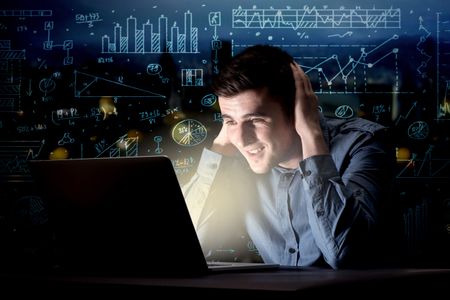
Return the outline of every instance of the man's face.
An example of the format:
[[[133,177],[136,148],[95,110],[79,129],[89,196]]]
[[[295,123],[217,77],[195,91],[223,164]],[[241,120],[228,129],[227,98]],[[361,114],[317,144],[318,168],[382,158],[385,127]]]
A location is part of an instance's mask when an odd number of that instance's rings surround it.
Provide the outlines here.
[[[299,137],[295,130],[293,122],[287,119],[283,112],[281,105],[275,100],[271,99],[265,89],[261,90],[249,90],[232,97],[219,97],[219,103],[223,120],[227,130],[228,137],[231,142],[242,154],[246,159],[249,165],[254,172],[260,174],[266,173],[273,167],[277,165],[289,168],[297,168],[300,158],[301,149]]]

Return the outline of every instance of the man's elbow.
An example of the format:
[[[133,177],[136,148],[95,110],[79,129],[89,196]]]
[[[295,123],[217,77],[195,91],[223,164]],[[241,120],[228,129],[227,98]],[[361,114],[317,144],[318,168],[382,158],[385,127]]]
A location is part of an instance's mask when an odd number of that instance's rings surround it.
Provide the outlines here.
[[[348,268],[346,260],[346,258],[342,256],[344,255],[329,255],[324,257],[325,260],[328,265],[335,270],[341,269]]]
[[[383,259],[381,253],[373,249],[360,249],[362,248],[354,249],[347,248],[337,253],[324,257],[325,260],[330,267],[336,270],[341,269],[359,269],[374,268],[382,266],[386,263]]]

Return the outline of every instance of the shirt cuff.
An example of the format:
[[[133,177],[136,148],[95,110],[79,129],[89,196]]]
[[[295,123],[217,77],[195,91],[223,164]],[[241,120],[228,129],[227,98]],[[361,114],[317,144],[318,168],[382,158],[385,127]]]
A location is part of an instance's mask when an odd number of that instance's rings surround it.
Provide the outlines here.
[[[220,154],[212,151],[206,148],[204,148],[197,168],[197,172],[200,176],[211,179],[214,179],[219,168],[220,164],[224,157]]]
[[[322,155],[312,156],[305,159],[300,162],[299,167],[301,177],[305,180],[308,185],[320,185],[329,179],[340,176],[337,169],[331,155],[327,154],[328,155]]]

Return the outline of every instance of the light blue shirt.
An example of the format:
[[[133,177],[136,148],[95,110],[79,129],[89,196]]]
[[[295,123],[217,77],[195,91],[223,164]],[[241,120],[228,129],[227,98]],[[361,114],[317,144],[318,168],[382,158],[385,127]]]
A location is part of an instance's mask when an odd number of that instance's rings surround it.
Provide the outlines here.
[[[390,191],[393,162],[392,152],[385,146],[381,137],[386,129],[380,125],[363,119],[339,120],[322,118],[322,127],[325,139],[330,148],[330,154],[311,157],[301,161],[297,169],[290,170],[277,167],[263,175],[254,174],[242,159],[231,159],[204,148],[195,176],[182,188],[205,255],[213,259],[254,260],[259,254],[264,262],[290,266],[311,266],[324,261],[334,268],[349,266],[361,260],[370,260],[376,255],[383,218],[381,214]]]

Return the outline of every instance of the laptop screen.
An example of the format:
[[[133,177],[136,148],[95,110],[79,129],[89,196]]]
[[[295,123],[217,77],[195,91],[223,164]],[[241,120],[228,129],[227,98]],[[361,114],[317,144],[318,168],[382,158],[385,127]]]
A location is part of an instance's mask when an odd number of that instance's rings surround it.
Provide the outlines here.
[[[30,161],[30,167],[34,179],[49,207],[49,221],[55,237],[54,246],[55,261],[62,270],[111,274],[121,274],[128,273],[150,275],[195,275],[207,272],[207,266],[194,228],[170,159],[165,156],[138,156],[136,157],[72,159],[64,160],[38,160]]]

